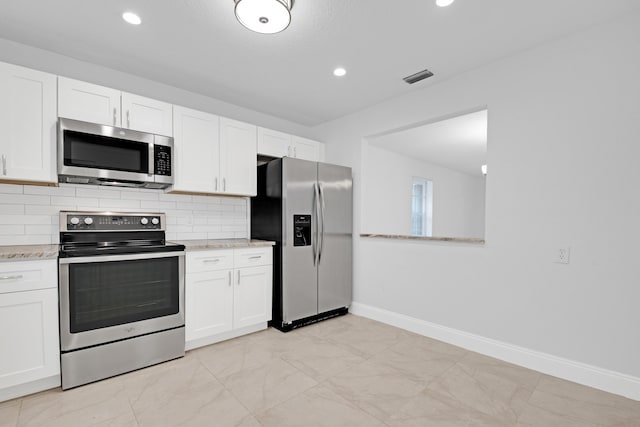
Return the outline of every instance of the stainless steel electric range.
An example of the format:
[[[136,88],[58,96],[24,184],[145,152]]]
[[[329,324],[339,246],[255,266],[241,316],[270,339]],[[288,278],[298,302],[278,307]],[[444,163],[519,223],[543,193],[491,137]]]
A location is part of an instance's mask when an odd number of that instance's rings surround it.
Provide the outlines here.
[[[60,329],[62,388],[67,389],[183,356],[185,347],[184,322],[184,274],[185,246],[166,242],[165,237],[166,217],[160,213],[60,212],[59,286],[60,302]]]

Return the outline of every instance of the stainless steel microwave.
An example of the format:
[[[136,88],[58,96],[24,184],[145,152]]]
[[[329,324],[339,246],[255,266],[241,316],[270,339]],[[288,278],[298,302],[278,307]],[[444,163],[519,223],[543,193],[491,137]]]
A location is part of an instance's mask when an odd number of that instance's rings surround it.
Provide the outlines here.
[[[63,118],[59,118],[58,126],[58,182],[149,188],[165,188],[174,183],[173,172],[173,138],[126,129]]]

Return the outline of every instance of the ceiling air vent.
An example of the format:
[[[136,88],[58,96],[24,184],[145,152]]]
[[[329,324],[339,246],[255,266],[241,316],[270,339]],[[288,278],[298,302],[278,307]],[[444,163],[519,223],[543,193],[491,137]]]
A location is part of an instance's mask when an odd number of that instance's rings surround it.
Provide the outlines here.
[[[409,84],[413,84],[417,82],[433,76],[434,74],[430,71],[426,69],[404,78],[403,79],[404,81]]]

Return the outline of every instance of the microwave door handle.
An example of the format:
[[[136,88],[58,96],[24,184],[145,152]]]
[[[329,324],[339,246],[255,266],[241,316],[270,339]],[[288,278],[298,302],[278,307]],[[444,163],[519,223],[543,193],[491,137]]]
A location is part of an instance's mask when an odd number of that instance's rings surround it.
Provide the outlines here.
[[[153,142],[148,144],[149,154],[148,177],[152,177],[154,173],[155,160],[154,151],[154,146]]]

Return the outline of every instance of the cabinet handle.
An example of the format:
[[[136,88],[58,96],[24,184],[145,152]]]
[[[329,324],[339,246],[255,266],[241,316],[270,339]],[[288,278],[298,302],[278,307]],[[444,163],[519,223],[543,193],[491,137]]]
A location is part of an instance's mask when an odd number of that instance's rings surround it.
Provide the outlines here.
[[[2,159],[3,175],[7,176],[6,161],[6,155],[2,155]]]
[[[206,259],[202,261],[205,263],[216,263],[220,261],[220,259]]]
[[[290,146],[288,146],[288,154],[286,154],[290,157],[292,157],[291,151],[292,153],[292,147]]]
[[[23,275],[12,275],[8,276],[0,276],[0,280],[18,280],[23,278]]]
[[[216,176],[215,181],[215,191],[218,191],[218,179]]]
[[[130,128],[131,127],[130,122],[130,112],[128,109],[126,113],[127,121],[127,128]]]
[[[114,106],[113,111],[113,126],[116,126],[117,122],[116,113],[117,115],[117,110]]]
[[[227,192],[226,191],[226,178],[223,178],[222,183],[223,181],[223,191]]]
[[[240,285],[240,277],[241,279],[240,271],[238,271],[238,275],[236,276],[238,276],[237,280],[237,284]]]
[[[257,256],[253,256],[249,257],[249,260],[259,259],[263,256],[259,255]]]
[[[230,270],[228,273],[229,280],[228,284],[230,288],[232,285],[232,273]]]

